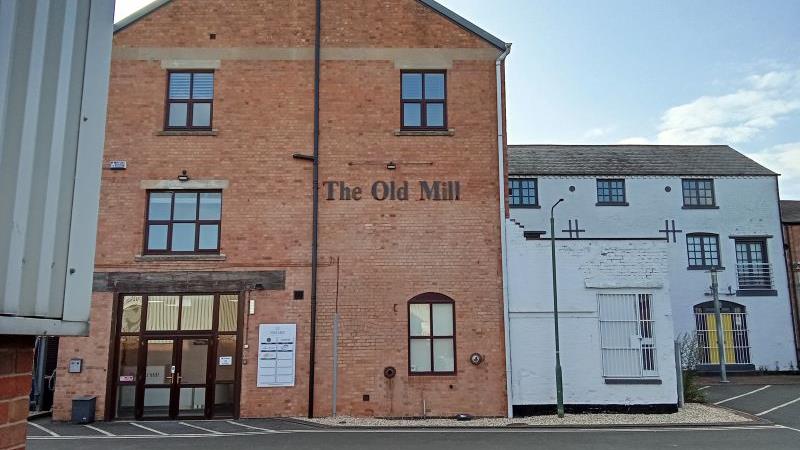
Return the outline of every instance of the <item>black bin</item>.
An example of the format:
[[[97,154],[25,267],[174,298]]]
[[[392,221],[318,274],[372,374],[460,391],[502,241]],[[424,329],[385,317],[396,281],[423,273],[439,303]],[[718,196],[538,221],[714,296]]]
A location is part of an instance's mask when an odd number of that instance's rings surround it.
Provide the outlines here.
[[[80,396],[78,397],[74,397],[72,401],[72,423],[77,424],[84,424],[93,423],[95,419],[96,396]]]

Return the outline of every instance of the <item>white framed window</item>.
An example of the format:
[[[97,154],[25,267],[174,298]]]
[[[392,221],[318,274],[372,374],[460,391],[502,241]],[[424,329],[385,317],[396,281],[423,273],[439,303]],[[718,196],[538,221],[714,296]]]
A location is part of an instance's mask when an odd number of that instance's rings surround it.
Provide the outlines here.
[[[658,376],[656,349],[655,325],[652,312],[653,295],[646,293],[598,293],[599,316],[603,373],[605,378],[641,378]]]

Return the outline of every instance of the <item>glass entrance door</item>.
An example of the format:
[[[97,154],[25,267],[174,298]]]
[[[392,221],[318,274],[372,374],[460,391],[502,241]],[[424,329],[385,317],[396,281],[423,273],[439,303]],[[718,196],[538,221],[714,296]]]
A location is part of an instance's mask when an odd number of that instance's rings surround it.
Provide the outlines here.
[[[237,294],[137,295],[120,295],[118,306],[117,335],[112,378],[113,382],[108,401],[112,411],[106,418],[144,419],[189,418],[234,418],[238,413],[241,370],[239,363],[241,356],[240,315],[244,312]]]
[[[137,417],[142,418],[169,418],[206,417],[206,400],[209,384],[208,369],[211,341],[210,337],[183,337],[165,339],[157,338],[145,339],[144,376],[140,384],[141,392]]]

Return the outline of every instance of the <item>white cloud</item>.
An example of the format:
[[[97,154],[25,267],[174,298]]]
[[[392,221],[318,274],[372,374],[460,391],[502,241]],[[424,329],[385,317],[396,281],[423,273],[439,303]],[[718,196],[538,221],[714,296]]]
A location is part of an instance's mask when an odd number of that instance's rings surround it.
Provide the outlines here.
[[[631,137],[620,140],[616,143],[623,145],[647,145],[652,143],[650,140],[644,137]]]
[[[602,138],[607,136],[611,133],[615,131],[616,127],[614,126],[608,126],[604,127],[597,127],[587,130],[584,134],[583,138],[592,140]]]
[[[771,147],[758,152],[748,153],[748,156],[772,170],[781,174],[779,178],[781,193],[781,198],[800,200],[800,142],[792,142]]]
[[[763,132],[776,126],[781,119],[790,114],[800,111],[800,70],[771,71],[765,74],[749,76],[746,80],[746,87],[730,94],[715,96],[703,96],[691,102],[670,108],[662,115],[656,142],[664,144],[738,144],[749,141]]]

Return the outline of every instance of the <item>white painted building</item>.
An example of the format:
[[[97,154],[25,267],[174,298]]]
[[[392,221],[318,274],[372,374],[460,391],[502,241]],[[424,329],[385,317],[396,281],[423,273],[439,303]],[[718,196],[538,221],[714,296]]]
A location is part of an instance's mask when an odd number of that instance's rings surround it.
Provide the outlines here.
[[[552,301],[549,236],[550,207],[561,197],[565,200],[555,209],[562,355],[566,404],[675,404],[674,339],[687,332],[698,337],[703,369],[713,370],[719,365],[714,317],[710,314],[710,267],[718,267],[727,361],[731,370],[786,370],[797,367],[793,343],[793,331],[782,244],[776,174],[727,146],[509,146],[510,220],[506,223],[512,383],[514,405],[554,404]],[[604,308],[608,301],[639,303],[631,295],[620,301],[614,294],[648,295],[655,336],[649,337],[642,320],[647,314],[629,305],[627,313]],[[639,361],[639,368],[615,359],[610,348],[625,349]],[[649,347],[655,348],[655,356],[646,354]],[[657,370],[650,370],[651,361],[657,362]]]

